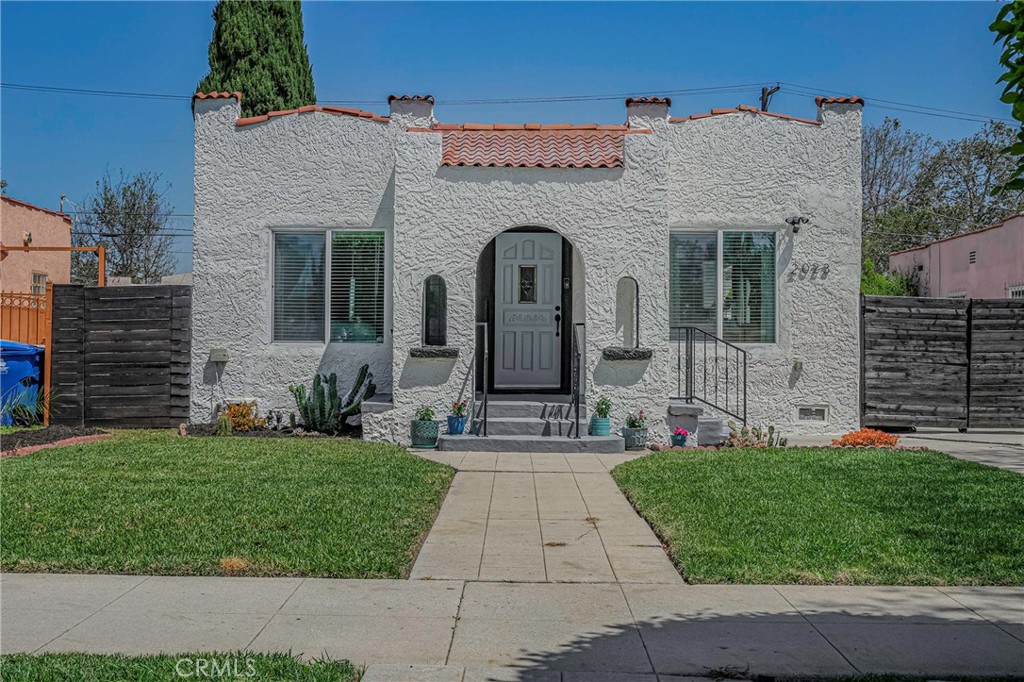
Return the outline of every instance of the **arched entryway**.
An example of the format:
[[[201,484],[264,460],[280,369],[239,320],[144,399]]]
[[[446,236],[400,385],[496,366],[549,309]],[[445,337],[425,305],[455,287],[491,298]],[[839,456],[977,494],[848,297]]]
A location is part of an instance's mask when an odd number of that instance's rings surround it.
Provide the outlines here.
[[[525,226],[509,229],[499,234],[486,245],[478,259],[476,312],[478,322],[486,322],[489,348],[487,373],[490,389],[497,393],[569,393],[571,379],[573,325],[584,322],[583,262],[572,243],[556,231],[545,227]],[[481,338],[478,342],[478,390],[482,387],[484,353]]]

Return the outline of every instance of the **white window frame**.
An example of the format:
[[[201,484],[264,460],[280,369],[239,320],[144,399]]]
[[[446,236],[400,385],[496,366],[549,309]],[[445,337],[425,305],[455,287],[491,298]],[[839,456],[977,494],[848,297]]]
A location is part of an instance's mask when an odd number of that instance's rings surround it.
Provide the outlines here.
[[[1007,298],[1024,298],[1024,284],[1014,285],[1008,286],[1007,291]]]
[[[781,282],[779,268],[780,237],[783,232],[782,228],[759,226],[753,227],[727,227],[713,228],[691,227],[674,227],[670,229],[670,234],[678,233],[683,234],[716,234],[716,336],[724,341],[724,233],[729,232],[750,232],[773,233],[775,237],[775,250],[774,325],[774,342],[726,342],[739,347],[770,347],[779,345],[780,327],[779,322],[780,316],[779,295]],[[671,244],[668,255],[671,259]]]
[[[36,271],[32,271],[31,276],[32,274],[31,291],[33,295],[41,295],[46,293],[46,286],[49,281],[48,273]],[[36,278],[42,278],[41,286],[37,292]]]
[[[344,226],[323,228],[295,227],[271,228],[269,277],[270,301],[269,332],[272,345],[307,346],[341,346],[349,348],[368,347],[376,348],[390,344],[392,317],[392,263],[391,259],[392,239],[391,231],[380,227],[358,226]],[[344,342],[331,340],[331,263],[332,233],[347,232],[379,232],[384,234],[384,327],[381,342]],[[276,234],[323,234],[324,242],[324,275],[325,279],[324,324],[323,337],[318,341],[277,340],[274,333],[275,277]]]

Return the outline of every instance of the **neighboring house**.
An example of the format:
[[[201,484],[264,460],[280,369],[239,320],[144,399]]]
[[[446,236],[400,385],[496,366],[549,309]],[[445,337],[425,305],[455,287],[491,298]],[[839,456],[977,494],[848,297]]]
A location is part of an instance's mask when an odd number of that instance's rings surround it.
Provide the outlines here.
[[[890,272],[916,275],[920,282],[920,295],[932,297],[971,298],[1024,298],[1024,213],[1007,218],[1002,222],[971,232],[940,240],[921,246],[892,253],[889,259]]]
[[[349,108],[311,106],[242,119],[238,92],[195,95],[195,185],[192,420],[209,421],[216,401],[256,399],[261,409],[295,410],[288,384],[308,383],[315,372],[337,372],[345,386],[361,363],[369,363],[387,409],[363,415],[364,438],[408,443],[412,412],[425,402],[442,416],[465,382],[472,359],[483,362],[476,324],[489,325],[490,387],[506,394],[570,393],[574,324],[585,323],[583,376],[591,406],[599,393],[612,397],[618,426],[629,409],[645,408],[655,438],[667,442],[670,404],[682,394],[679,326],[694,325],[747,351],[749,423],[774,424],[788,434],[837,432],[856,427],[859,419],[859,335],[861,106],[860,98],[818,98],[816,121],[742,107],[673,119],[667,97],[626,100],[626,125],[438,124],[430,96],[390,97],[390,117]],[[607,349],[640,346],[632,360],[607,359],[624,355]],[[228,350],[226,365],[209,362],[212,349]]]
[[[6,246],[71,247],[71,217],[63,213],[46,209],[3,195],[0,199],[0,244]],[[46,283],[65,284],[70,283],[71,271],[71,251],[18,251],[5,249],[0,267],[0,289],[6,292],[35,293],[45,293]]]

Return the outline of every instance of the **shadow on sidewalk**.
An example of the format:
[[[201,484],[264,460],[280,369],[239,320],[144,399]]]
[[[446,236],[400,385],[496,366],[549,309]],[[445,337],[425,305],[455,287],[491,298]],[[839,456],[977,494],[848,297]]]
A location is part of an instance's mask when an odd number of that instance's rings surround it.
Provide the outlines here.
[[[467,668],[466,680],[498,682],[543,682],[560,679],[555,671],[589,671],[605,673],[600,679],[629,681],[631,673],[764,680],[798,676],[829,676],[884,673],[930,676],[1018,676],[1024,674],[1024,622],[1016,621],[1006,600],[1017,597],[993,595],[972,596],[972,607],[989,614],[990,621],[952,601],[948,607],[935,603],[943,600],[895,595],[893,599],[871,599],[851,607],[836,608],[805,606],[787,611],[740,611],[718,615],[699,609],[666,617],[641,618],[636,605],[631,605],[637,623],[603,625],[542,621],[519,621],[496,626],[493,630],[507,632],[506,660],[493,662],[510,668],[480,677],[471,677]],[[530,640],[552,642],[551,648],[516,647]],[[639,605],[641,611],[658,609],[656,602]],[[717,611],[729,611],[729,604],[721,604]],[[457,634],[453,657],[459,650]]]

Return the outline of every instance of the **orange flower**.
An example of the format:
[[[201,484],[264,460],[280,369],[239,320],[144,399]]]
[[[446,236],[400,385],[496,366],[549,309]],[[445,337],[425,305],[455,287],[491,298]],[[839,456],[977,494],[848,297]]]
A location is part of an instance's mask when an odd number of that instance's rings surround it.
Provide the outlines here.
[[[833,440],[833,446],[840,447],[896,447],[899,443],[899,437],[882,431],[868,428],[864,428],[845,434],[839,439]]]

